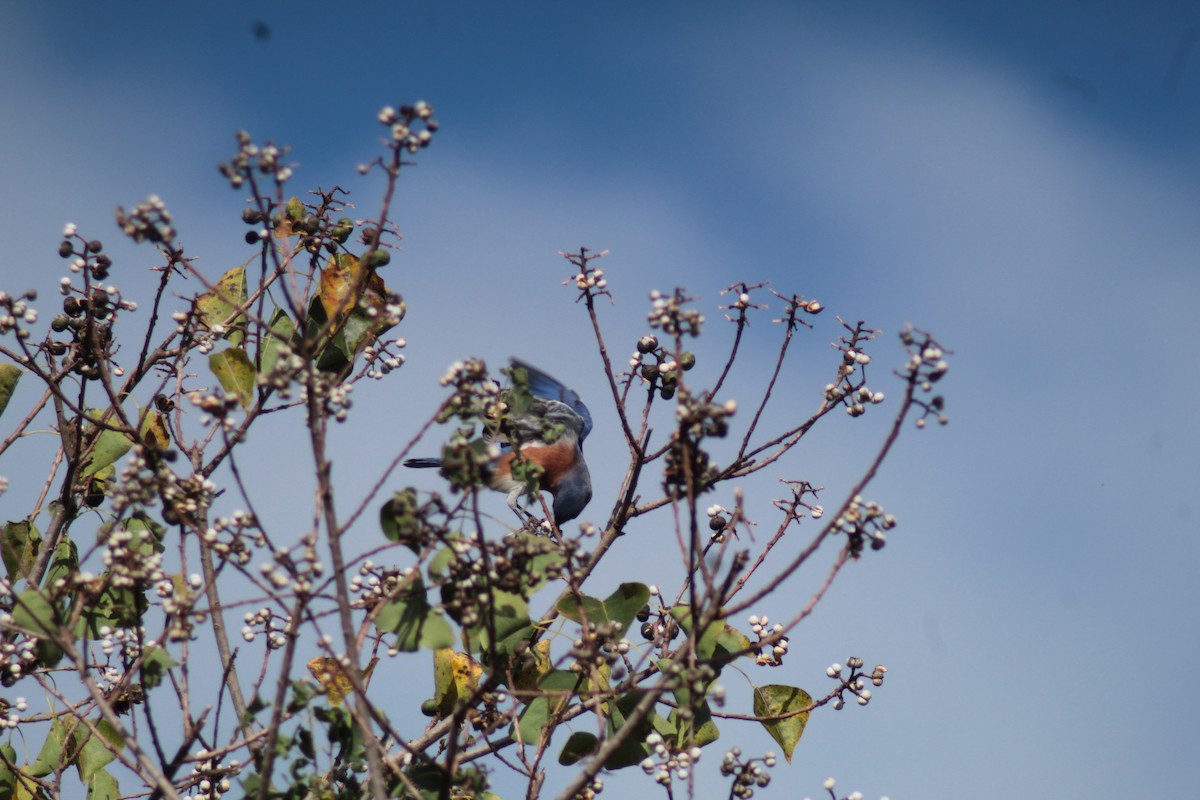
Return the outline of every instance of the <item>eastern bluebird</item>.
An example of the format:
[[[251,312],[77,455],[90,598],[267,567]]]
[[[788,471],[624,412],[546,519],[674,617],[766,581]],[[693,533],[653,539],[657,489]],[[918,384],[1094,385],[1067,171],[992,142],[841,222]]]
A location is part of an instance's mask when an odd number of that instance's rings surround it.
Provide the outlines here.
[[[553,495],[552,507],[555,523],[560,525],[578,516],[591,499],[592,490],[589,472],[583,456],[582,443],[593,427],[590,412],[575,392],[540,370],[518,359],[511,359],[511,366],[525,371],[532,400],[528,410],[507,415],[501,431],[493,435],[491,441],[500,446],[500,455],[488,466],[485,476],[490,488],[507,494],[508,505],[520,516],[518,501],[522,494],[531,495],[527,483],[513,478],[512,465],[517,454],[513,451],[511,441],[518,442],[520,457],[524,461],[538,465],[542,470],[538,484]],[[416,468],[441,467],[441,459],[415,458],[404,461],[404,466]],[[544,440],[547,424],[561,427],[563,432],[551,443]]]

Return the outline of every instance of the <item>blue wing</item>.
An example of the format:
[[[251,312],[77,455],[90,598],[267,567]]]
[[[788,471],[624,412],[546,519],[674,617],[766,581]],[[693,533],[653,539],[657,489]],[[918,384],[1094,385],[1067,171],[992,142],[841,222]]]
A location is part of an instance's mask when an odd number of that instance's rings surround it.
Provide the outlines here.
[[[534,396],[562,402],[574,411],[583,420],[583,426],[579,437],[580,443],[584,440],[593,428],[592,418],[589,411],[576,392],[568,388],[544,372],[516,358],[511,358],[511,365],[525,370],[529,379],[530,391]]]

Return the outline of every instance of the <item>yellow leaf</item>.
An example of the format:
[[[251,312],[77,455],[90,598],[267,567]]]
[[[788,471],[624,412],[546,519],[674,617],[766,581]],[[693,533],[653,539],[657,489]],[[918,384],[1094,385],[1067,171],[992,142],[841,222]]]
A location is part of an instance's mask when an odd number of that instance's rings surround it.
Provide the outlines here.
[[[224,326],[223,336],[235,344],[239,344],[244,336],[245,315],[239,313],[235,318],[234,313],[246,303],[248,297],[245,264],[231,269],[222,276],[212,290],[199,296],[195,302],[201,324],[207,329],[212,330],[216,326]]]
[[[552,665],[550,657],[550,642],[544,638],[535,643],[532,650],[532,658],[521,662],[522,666],[515,670],[513,676],[514,688],[521,690],[536,690],[539,680],[552,670]]]
[[[243,408],[248,409],[253,405],[257,374],[245,351],[237,348],[229,348],[209,355],[209,368],[217,378],[224,390],[237,398]]]
[[[467,654],[457,652],[449,648],[440,648],[434,651],[435,671],[435,701],[440,715],[447,716],[453,713],[458,701],[468,699],[477,691],[482,671],[481,666]]]
[[[319,656],[311,659],[307,662],[307,667],[315,679],[322,685],[331,706],[339,707],[354,688],[345,667],[336,658]],[[364,688],[369,681],[370,676],[378,662],[378,658],[373,658],[366,669],[362,673]]]
[[[340,664],[338,660],[330,657],[319,656],[311,659],[306,663],[311,674],[325,690],[328,699],[331,706],[336,707],[340,706],[347,695],[351,692],[353,687],[344,667]]]
[[[360,300],[366,299],[368,305],[381,311],[386,304],[386,286],[383,280],[375,271],[368,268],[355,256],[347,253],[330,257],[326,266],[321,270],[320,285],[320,297],[327,319],[333,320],[341,318],[357,309]],[[352,296],[357,288],[357,296]]]
[[[168,448],[171,442],[170,436],[167,429],[165,417],[157,411],[147,411],[141,426],[140,435],[143,443],[157,450],[164,450]]]

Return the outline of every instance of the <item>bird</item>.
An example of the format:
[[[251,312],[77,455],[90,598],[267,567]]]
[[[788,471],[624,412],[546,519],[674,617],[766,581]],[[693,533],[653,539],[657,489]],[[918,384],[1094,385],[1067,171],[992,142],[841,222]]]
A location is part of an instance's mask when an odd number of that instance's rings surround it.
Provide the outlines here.
[[[525,371],[532,400],[526,410],[509,412],[500,431],[490,435],[490,442],[499,445],[500,452],[485,468],[485,477],[490,488],[507,494],[507,504],[519,516],[523,515],[518,503],[522,495],[534,497],[527,482],[513,477],[513,462],[517,459],[540,466],[539,487],[553,494],[552,513],[557,526],[578,517],[591,499],[592,490],[590,475],[581,446],[593,427],[591,414],[577,393],[543,371],[514,357],[510,362],[511,368]],[[410,458],[403,463],[409,468],[433,468],[442,466],[442,460],[435,458]],[[546,441],[547,427],[561,429],[562,433],[551,441]],[[517,452],[513,448],[513,441],[517,442]]]

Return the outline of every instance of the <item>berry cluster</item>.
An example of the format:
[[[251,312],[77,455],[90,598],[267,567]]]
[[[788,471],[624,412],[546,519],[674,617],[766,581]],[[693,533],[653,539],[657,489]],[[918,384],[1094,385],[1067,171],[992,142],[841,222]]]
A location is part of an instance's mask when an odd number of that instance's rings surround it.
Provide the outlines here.
[[[389,128],[392,145],[405,150],[410,154],[414,154],[431,144],[433,136],[439,128],[439,122],[433,117],[434,109],[428,102],[422,100],[409,105],[401,105],[398,110],[390,106],[385,106],[378,114],[378,121]]]
[[[284,184],[292,175],[292,168],[281,161],[288,151],[287,147],[280,147],[269,141],[261,147],[253,142],[249,133],[245,131],[240,131],[235,135],[239,149],[230,162],[222,162],[219,166],[220,173],[229,181],[232,188],[239,189],[248,181],[253,185],[257,176],[272,177],[277,184]]]
[[[735,746],[725,754],[721,767],[722,776],[733,777],[733,784],[731,788],[731,796],[745,800],[754,796],[754,788],[764,788],[769,785],[771,777],[767,769],[775,766],[777,758],[774,752],[768,752],[760,759],[742,759],[742,749]]]
[[[814,500],[818,499],[818,494],[825,487],[815,487],[807,481],[786,481],[792,492],[792,497],[785,499],[777,499],[772,502],[776,507],[786,512],[788,516],[797,519],[802,519],[806,514],[813,519],[820,519],[824,514],[824,509],[822,505],[808,502],[805,498],[810,496]]]
[[[861,658],[852,656],[847,659],[846,667],[836,663],[827,668],[826,675],[832,679],[841,681],[842,685],[837,692],[832,704],[835,711],[844,708],[847,694],[854,696],[858,704],[864,706],[868,704],[872,696],[871,690],[866,688],[866,680],[876,687],[882,686],[887,669],[885,665],[876,665],[869,675],[862,671],[864,662]],[[849,669],[849,675],[843,675],[845,669]]]
[[[574,275],[562,282],[564,286],[574,285],[580,292],[580,297],[586,298],[589,303],[597,296],[609,296],[611,301],[611,295],[607,289],[608,284],[602,268],[592,266],[592,261],[607,255],[608,250],[592,253],[586,248],[581,248],[578,253],[559,252],[561,256],[568,260],[577,271]]]
[[[440,385],[454,388],[454,394],[444,403],[439,415],[440,423],[455,418],[470,421],[500,417],[507,409],[502,399],[502,390],[500,384],[489,376],[485,362],[476,358],[470,358],[464,361],[455,362],[440,379]]]
[[[369,365],[366,374],[368,378],[379,379],[402,366],[406,360],[406,356],[401,353],[392,353],[388,348],[392,346],[402,350],[407,344],[406,338],[400,336],[389,343],[370,345],[365,348],[362,355],[365,363]]]
[[[743,325],[748,322],[747,310],[752,309],[759,310],[768,308],[765,304],[756,304],[752,302],[750,292],[763,288],[765,284],[748,285],[744,282],[738,282],[720,292],[721,296],[730,295],[735,295],[733,301],[726,305],[720,306],[721,309],[730,312],[736,312],[736,317],[728,313],[724,315],[727,320]]]
[[[168,470],[159,474],[165,479],[158,486],[163,505],[162,515],[163,521],[170,525],[183,524],[194,525],[201,517],[203,512],[209,508],[218,488],[215,482],[200,475],[185,476],[181,477]]]
[[[790,332],[801,326],[812,328],[812,324],[805,319],[801,314],[812,315],[820,314],[825,308],[819,301],[813,299],[805,299],[802,294],[796,293],[790,296],[786,296],[770,288],[770,293],[784,302],[785,314],[779,318],[771,320],[778,324],[785,324]]]
[[[117,211],[117,223],[123,233],[137,243],[149,242],[163,246],[170,250],[177,250],[173,243],[176,235],[173,219],[164,202],[157,196],[152,195],[145,201],[138,204],[129,212],[119,207]],[[103,269],[107,269],[108,262],[97,255],[96,262]],[[74,233],[73,226],[67,226],[71,233],[68,237]],[[64,248],[60,245],[60,256]]]
[[[101,529],[101,535],[104,548],[102,556],[110,585],[117,588],[139,588],[164,580],[165,575],[162,569],[162,548],[150,525],[124,526],[115,525]]]
[[[677,288],[672,294],[666,295],[656,289],[650,292],[652,307],[647,317],[651,328],[660,329],[670,336],[677,337],[685,334],[694,337],[699,336],[705,319],[699,311],[684,306],[694,299],[685,295],[682,289]]]
[[[259,570],[263,577],[277,591],[288,589],[302,596],[311,594],[314,582],[324,574],[325,568],[318,555],[315,536],[310,534],[301,538],[299,547],[294,550],[286,546],[274,547],[271,560],[260,564]]]
[[[831,800],[839,800],[835,791],[836,783],[834,777],[829,777],[824,781],[823,786],[828,793]],[[863,794],[858,791],[854,791],[844,796],[843,800],[863,800]],[[890,800],[885,796],[879,800]],[[810,800],[810,798],[805,798],[805,800]]]
[[[897,522],[894,516],[885,512],[881,506],[874,502],[865,501],[859,496],[855,496],[842,513],[833,523],[832,531],[845,534],[848,538],[848,547],[851,557],[856,558],[861,554],[868,540],[872,550],[881,550],[886,544],[886,533],[896,526]]]
[[[726,531],[733,531],[731,526],[732,514],[728,509],[719,504],[713,504],[706,509],[706,514],[709,518],[709,527],[712,532],[711,541],[717,544],[724,542]]]
[[[852,418],[862,416],[870,405],[878,405],[886,399],[882,392],[872,391],[866,384],[866,368],[872,359],[863,349],[864,344],[874,338],[878,331],[866,328],[862,321],[852,327],[839,319],[850,335],[841,337],[834,346],[842,352],[842,362],[838,368],[836,382],[826,385],[822,391],[824,399],[830,403],[841,403]]]
[[[729,426],[728,421],[737,412],[737,402],[731,399],[720,405],[705,402],[703,398],[695,398],[685,392],[676,408],[676,416],[679,429],[696,442],[704,438],[724,438],[728,433]]]
[[[629,365],[634,375],[639,376],[653,391],[657,388],[663,400],[670,400],[676,393],[681,371],[689,371],[696,365],[696,358],[693,352],[683,351],[676,356],[660,346],[658,338],[652,334],[643,336],[638,340],[635,352],[630,356]]]
[[[754,615],[749,617],[748,621],[752,633],[758,637],[756,665],[776,667],[782,665],[784,656],[788,652],[789,640],[784,634],[784,627],[780,622],[768,628],[769,618],[765,615]]]
[[[37,667],[39,659],[37,654],[38,638],[20,633],[10,633],[13,622],[11,589],[6,588],[3,604],[4,610],[0,610],[0,628],[6,631],[4,638],[0,643],[0,685],[11,686]]]
[[[254,612],[249,612],[244,615],[244,626],[241,631],[243,639],[248,642],[252,642],[260,635],[265,636],[268,649],[274,650],[282,648],[286,643],[287,618],[279,617],[272,613],[270,609],[265,607]]]
[[[9,729],[14,729],[20,724],[20,714],[27,710],[27,700],[23,697],[19,697],[12,703],[0,697],[0,730]]]
[[[645,744],[654,754],[640,762],[640,766],[647,775],[653,775],[655,782],[663,786],[670,786],[673,779],[688,780],[693,766],[702,756],[701,747],[694,746],[685,751],[676,751],[669,747],[667,743],[660,734],[653,732],[646,737]]]
[[[138,659],[144,650],[155,647],[154,641],[147,642],[145,638],[145,627],[112,627],[108,625],[101,625],[97,631],[100,637],[97,642],[104,656],[109,659],[115,652],[124,662],[133,663]],[[118,683],[124,674],[115,667],[110,665],[104,669],[101,676],[107,690]]]
[[[488,618],[494,612],[495,592],[504,592],[529,597],[533,588],[545,581],[558,579],[575,557],[579,542],[567,539],[557,543],[545,538],[533,536],[511,536],[495,542],[483,541],[476,533],[468,537],[447,542],[453,557],[445,566],[445,574],[441,578],[441,599],[446,612],[461,625],[470,627]],[[602,639],[597,638],[601,632],[597,631],[592,638],[598,646],[611,637],[607,631]],[[546,559],[547,555],[562,553],[564,560]]]
[[[26,339],[29,335],[28,329],[21,326],[35,323],[37,319],[37,311],[30,304],[37,299],[37,290],[31,290],[18,297],[14,297],[5,292],[0,292],[0,335],[5,335],[15,331],[18,339]]]
[[[901,341],[909,353],[909,359],[905,366],[905,377],[911,382],[917,384],[924,393],[930,393],[934,385],[942,379],[948,371],[949,365],[945,358],[946,352],[929,334],[911,327],[900,334]],[[935,395],[929,401],[919,400],[913,401],[924,411],[915,423],[918,428],[925,428],[928,418],[934,417],[940,425],[945,425],[950,421],[944,410],[945,403],[943,395]]]
[[[377,565],[372,560],[366,560],[359,568],[358,573],[350,581],[349,588],[351,593],[360,596],[353,603],[353,607],[370,609],[392,597],[419,578],[419,572],[413,567],[400,568]]]
[[[237,775],[241,768],[240,762],[236,760],[230,761],[227,767],[222,767],[215,758],[205,758],[203,752],[192,770],[190,780],[195,789],[195,793],[187,796],[188,800],[218,800],[233,787],[228,775]]]
[[[577,792],[573,800],[595,800],[596,797],[603,792],[604,787],[604,783],[602,778],[598,776],[592,779],[590,783]]]
[[[639,631],[644,639],[661,645],[665,647],[666,643],[678,637],[682,630],[676,620],[660,608],[657,613],[652,612],[651,606],[647,604],[636,613],[636,620],[641,623]],[[656,619],[651,620],[652,614]]]
[[[59,255],[63,258],[71,258],[71,272],[83,272],[85,276],[98,283],[107,282],[109,270],[113,268],[113,262],[104,251],[104,243],[97,239],[86,240],[72,223],[67,223],[62,232],[62,241],[59,246]],[[72,279],[64,276],[59,283],[62,294],[66,294]],[[169,225],[170,215],[164,207],[160,210],[161,215],[165,215]],[[151,198],[161,205],[162,200]]]
[[[568,668],[572,672],[588,674],[593,667],[598,668],[608,667],[627,654],[633,646],[628,639],[622,638],[622,624],[617,621],[598,623],[589,620],[581,626],[581,633],[573,642],[568,655],[572,660]]]
[[[217,556],[239,566],[245,566],[250,562],[253,549],[266,547],[268,543],[264,534],[253,516],[242,510],[236,510],[228,517],[218,517],[201,535],[206,547],[210,548]]]

